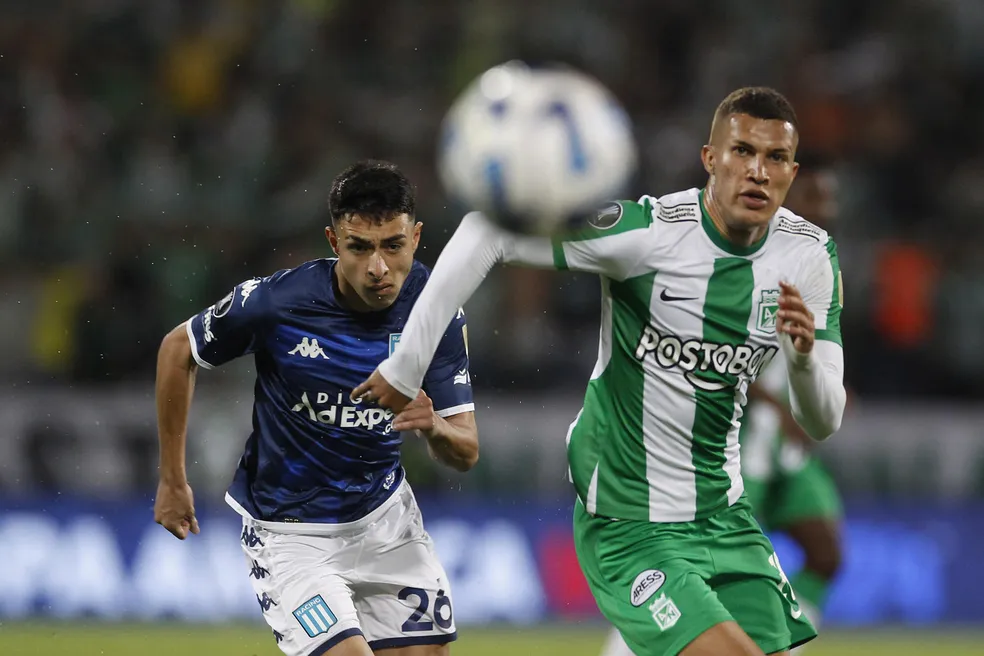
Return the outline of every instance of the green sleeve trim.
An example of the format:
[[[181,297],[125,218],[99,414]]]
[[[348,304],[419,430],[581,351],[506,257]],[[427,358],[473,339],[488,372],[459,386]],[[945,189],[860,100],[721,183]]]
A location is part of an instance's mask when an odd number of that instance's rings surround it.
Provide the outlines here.
[[[564,249],[563,241],[559,238],[554,238],[550,241],[552,242],[553,259],[554,265],[557,270],[565,271],[569,269]]]
[[[842,282],[842,277],[836,245],[832,239],[828,239],[826,247],[833,276],[832,294],[827,313],[826,329],[817,331],[817,338],[835,342],[842,345],[840,320],[843,299]]]
[[[611,203],[590,215],[583,227],[556,236],[556,241],[567,242],[584,241],[598,239],[620,234],[633,230],[648,228],[652,223],[653,208],[648,197],[642,204],[632,201],[619,201]]]
[[[815,339],[827,341],[838,344],[843,348],[842,338],[839,332],[825,329],[815,331]]]

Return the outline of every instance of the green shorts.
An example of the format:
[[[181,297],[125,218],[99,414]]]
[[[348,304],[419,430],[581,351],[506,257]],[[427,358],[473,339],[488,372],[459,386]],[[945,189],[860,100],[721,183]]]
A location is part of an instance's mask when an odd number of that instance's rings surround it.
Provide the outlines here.
[[[744,478],[746,496],[755,514],[767,529],[782,529],[803,520],[816,518],[837,519],[842,516],[842,506],[839,494],[833,481],[820,461],[814,457],[809,457],[801,468],[794,471],[780,471],[768,479]]]
[[[735,620],[767,655],[805,643],[816,636],[816,631],[800,609],[771,544],[751,514],[746,501],[741,500],[733,506],[702,520],[677,523],[656,523],[611,519],[589,515],[579,500],[574,509],[574,533],[578,559],[600,610],[621,633],[631,650],[639,656],[674,656],[698,636],[718,623]]]

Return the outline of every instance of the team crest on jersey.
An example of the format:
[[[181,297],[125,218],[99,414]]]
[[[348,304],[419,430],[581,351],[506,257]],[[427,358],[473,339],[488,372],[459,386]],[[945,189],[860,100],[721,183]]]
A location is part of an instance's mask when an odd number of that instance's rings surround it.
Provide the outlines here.
[[[612,203],[607,205],[599,210],[589,218],[589,224],[597,229],[604,230],[614,227],[622,217],[623,209],[620,203]]]
[[[402,333],[390,333],[389,338],[388,355],[391,356],[394,354],[396,348],[400,341]]]
[[[779,307],[778,302],[780,292],[779,288],[762,290],[758,304],[757,321],[757,329],[762,332],[769,334],[774,334],[776,330],[776,320]]]
[[[313,638],[321,634],[328,632],[330,628],[336,624],[338,620],[324,600],[321,595],[316,595],[293,611],[293,615],[306,632],[309,637]]]

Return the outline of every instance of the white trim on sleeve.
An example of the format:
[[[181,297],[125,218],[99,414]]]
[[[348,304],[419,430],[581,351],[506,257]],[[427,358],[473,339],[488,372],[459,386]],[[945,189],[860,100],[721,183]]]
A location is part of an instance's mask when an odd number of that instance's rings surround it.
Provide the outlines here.
[[[194,316],[185,322],[185,324],[191,347],[192,356],[198,365],[203,368],[209,370],[214,369],[214,366],[207,362],[200,356],[195,336],[193,332],[191,324]]]

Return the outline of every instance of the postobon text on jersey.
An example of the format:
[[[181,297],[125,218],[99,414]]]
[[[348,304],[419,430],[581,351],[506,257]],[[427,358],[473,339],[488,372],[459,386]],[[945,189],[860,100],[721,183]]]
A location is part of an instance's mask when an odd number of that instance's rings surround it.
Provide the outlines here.
[[[651,324],[647,324],[643,329],[635,351],[636,360],[642,361],[651,353],[656,363],[665,369],[680,368],[694,387],[707,391],[717,391],[730,387],[733,383],[715,376],[707,377],[699,376],[699,372],[714,372],[722,376],[744,376],[754,380],[762,369],[771,361],[778,349],[774,346],[753,347],[745,344],[724,344],[694,339],[684,340],[672,334],[661,335]]]

